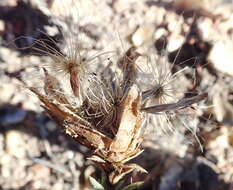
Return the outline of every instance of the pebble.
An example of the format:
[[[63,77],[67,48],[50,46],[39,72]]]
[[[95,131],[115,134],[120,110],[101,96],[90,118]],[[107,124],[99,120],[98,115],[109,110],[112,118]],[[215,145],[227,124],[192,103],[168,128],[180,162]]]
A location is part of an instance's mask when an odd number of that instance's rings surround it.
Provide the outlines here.
[[[9,154],[18,158],[22,158],[25,157],[25,152],[26,154],[25,148],[25,144],[22,138],[22,134],[18,131],[14,130],[11,130],[6,133],[5,141],[6,149],[6,150]]]
[[[14,84],[8,83],[4,83],[6,82],[1,80],[0,89],[1,93],[0,94],[0,98],[1,102],[10,102],[11,97],[15,94],[15,90],[16,88]],[[8,82],[10,81],[5,81]]]
[[[146,42],[150,40],[150,38],[151,40],[154,32],[154,28],[153,25],[147,24],[149,25],[146,25],[139,27],[136,31],[132,36],[132,41],[135,46],[138,47],[142,45]]]
[[[157,29],[154,35],[156,40],[157,39],[158,39],[162,37],[167,36],[168,32],[168,31],[163,28],[158,28],[160,29]]]
[[[58,179],[52,187],[53,190],[63,190],[64,188],[64,181],[62,179]]]
[[[0,165],[5,165],[9,164],[12,160],[12,156],[9,155],[9,154],[5,154],[1,156],[0,159]]]
[[[46,178],[50,176],[50,168],[47,167],[41,164],[35,164],[29,168],[29,172],[30,170],[33,174],[33,179],[36,180]]]
[[[223,123],[227,125],[233,125],[233,106],[228,102],[224,96],[219,93],[220,94],[215,94],[213,98],[214,112],[214,114],[216,118],[218,121]]]
[[[221,126],[221,128],[219,132],[218,136],[209,142],[207,147],[210,151],[208,152],[212,153],[210,154],[216,157],[218,161],[217,160],[217,164],[219,167],[220,169],[223,165],[224,166],[228,159],[228,154],[230,159],[230,152],[232,152],[232,150],[230,148],[229,135],[229,131],[228,127],[224,126]]]
[[[76,9],[78,8],[74,6],[78,6],[73,4],[75,3],[71,0],[53,0],[50,4],[50,9],[53,15],[58,16],[68,16],[66,15],[70,14],[68,10]]]
[[[228,74],[232,76],[233,76],[233,52],[233,44],[230,42],[232,41],[220,41],[216,43],[215,43],[210,53],[208,58],[215,68],[221,72]]]
[[[1,170],[1,177],[4,178],[9,178],[11,176],[11,172],[8,167],[2,167]]]

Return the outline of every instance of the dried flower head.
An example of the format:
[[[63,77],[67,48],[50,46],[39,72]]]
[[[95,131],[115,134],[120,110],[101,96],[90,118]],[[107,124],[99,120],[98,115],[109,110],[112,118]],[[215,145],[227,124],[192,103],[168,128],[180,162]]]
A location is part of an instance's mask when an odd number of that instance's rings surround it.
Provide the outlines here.
[[[88,51],[82,48],[79,40],[75,40],[71,34],[65,36],[66,47],[66,51],[62,53],[54,48],[41,41],[35,42],[40,44],[45,48],[39,51],[46,53],[52,58],[52,64],[46,64],[42,66],[43,72],[43,90],[33,87],[28,88],[37,95],[46,111],[65,133],[79,143],[94,151],[89,159],[95,162],[102,167],[109,177],[109,181],[114,184],[127,174],[134,170],[142,172],[146,172],[143,168],[136,164],[126,163],[136,157],[143,152],[141,146],[144,134],[144,123],[155,128],[158,127],[166,131],[165,124],[168,124],[168,128],[173,131],[171,119],[170,115],[176,115],[177,111],[188,108],[193,104],[199,102],[207,97],[206,93],[189,98],[174,98],[174,87],[172,83],[180,72],[172,74],[166,65],[163,71],[156,70],[155,64],[151,59],[151,70],[149,74],[149,80],[143,78],[139,79],[140,68],[138,68],[136,62],[141,55],[137,52],[135,47],[130,48],[114,61],[110,61],[105,67],[100,57],[111,52],[106,52],[90,56]],[[59,80],[59,74],[64,75],[63,80]],[[154,122],[158,118],[163,118],[158,122]],[[67,88],[71,90],[67,94]],[[113,70],[111,64],[115,66]],[[154,119],[151,123],[150,118]]]
[[[47,69],[43,67],[44,73],[44,90],[47,95],[30,86],[30,90],[36,94],[43,104],[43,106],[52,118],[63,129],[66,134],[74,139],[81,144],[93,150],[93,154],[89,159],[99,164],[109,175],[109,179],[111,183],[115,184],[125,175],[135,169],[142,172],[147,172],[142,168],[135,164],[129,164],[125,163],[142,153],[141,145],[143,138],[143,122],[145,118],[143,113],[151,113],[155,114],[163,112],[173,111],[185,108],[204,99],[208,95],[204,94],[189,98],[184,98],[174,103],[163,104],[167,102],[161,101],[153,106],[145,104],[148,98],[153,98],[158,96],[156,89],[163,88],[163,84],[158,83],[160,86],[147,90],[141,93],[136,82],[138,70],[135,63],[140,54],[136,52],[135,48],[129,48],[123,56],[119,58],[116,62],[122,70],[122,77],[118,78],[108,66],[102,73],[93,74],[94,80],[89,80],[89,88],[82,87],[84,83],[80,82],[78,88],[85,91],[86,96],[81,97],[76,95],[76,90],[72,90],[74,99],[78,99],[81,104],[72,104],[55,76],[51,75]],[[73,80],[77,80],[78,76],[71,74],[78,70],[66,69],[70,77],[69,81],[72,87]],[[107,73],[112,73],[112,76],[106,76]],[[168,84],[170,82],[165,80]]]
[[[135,74],[134,62],[137,58],[139,54],[135,53],[132,49],[129,49],[121,60],[125,68],[123,71],[123,80],[118,84],[113,81],[110,82],[107,78],[95,76],[98,79],[90,81],[90,90],[86,93],[88,94],[82,102],[81,106],[71,104],[65,93],[61,93],[63,90],[55,76],[53,76],[44,68],[45,79],[44,82],[44,90],[47,95],[44,95],[35,88],[30,87],[30,90],[36,94],[43,103],[44,107],[52,118],[58,123],[65,132],[67,134],[83,145],[94,150],[93,155],[90,159],[100,164],[109,174],[110,182],[114,183],[118,182],[120,178],[134,169],[144,172],[146,171],[136,164],[124,164],[141,153],[140,145],[142,141],[141,126],[143,119],[140,109],[141,103],[141,94],[138,88],[134,83],[135,77],[133,71]],[[75,95],[75,91],[73,91],[73,96],[78,99],[80,97]],[[82,88],[82,83],[80,83],[80,88]]]

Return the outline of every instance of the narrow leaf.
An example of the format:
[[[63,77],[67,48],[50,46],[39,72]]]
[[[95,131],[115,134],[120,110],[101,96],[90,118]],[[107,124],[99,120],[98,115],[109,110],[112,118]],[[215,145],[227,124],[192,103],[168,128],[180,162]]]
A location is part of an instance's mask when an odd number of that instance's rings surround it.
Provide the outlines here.
[[[133,190],[141,186],[144,182],[142,180],[141,182],[137,182],[129,185],[123,188],[123,190]]]
[[[104,190],[104,188],[97,180],[90,176],[89,179],[91,184],[95,190]]]

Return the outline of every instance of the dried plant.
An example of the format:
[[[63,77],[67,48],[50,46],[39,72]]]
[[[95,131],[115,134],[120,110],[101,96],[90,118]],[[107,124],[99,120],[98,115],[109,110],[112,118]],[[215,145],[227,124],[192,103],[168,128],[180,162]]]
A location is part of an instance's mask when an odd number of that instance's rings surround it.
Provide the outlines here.
[[[111,183],[115,184],[127,174],[135,170],[146,173],[146,170],[136,164],[127,162],[140,155],[143,151],[142,146],[145,130],[145,124],[148,124],[148,116],[153,115],[153,118],[158,118],[162,112],[164,116],[159,125],[162,130],[166,121],[171,126],[172,125],[169,119],[170,113],[175,114],[179,111],[188,108],[193,104],[199,102],[207,97],[207,93],[202,94],[188,98],[176,99],[172,87],[172,82],[179,73],[171,74],[170,70],[166,66],[164,72],[156,70],[156,63],[150,60],[152,80],[141,83],[144,79],[139,76],[141,70],[136,63],[141,55],[137,51],[135,47],[130,48],[120,56],[113,60],[106,59],[107,64],[103,63],[101,57],[113,52],[106,52],[89,56],[88,52],[81,47],[79,40],[74,39],[71,33],[65,36],[65,42],[67,46],[66,52],[62,53],[42,40],[35,40],[35,44],[40,44],[41,49],[35,49],[41,53],[45,53],[52,59],[52,63],[41,66],[43,71],[43,89],[29,86],[29,89],[38,96],[44,108],[50,116],[66,134],[79,143],[92,150],[92,155],[88,159],[100,165],[107,174]],[[156,128],[158,123],[152,122],[151,126]]]
[[[133,46],[127,50],[115,63],[121,69],[121,75],[114,74],[115,71],[108,66],[100,73],[93,72],[89,72],[90,63],[98,56],[89,59],[81,56],[80,49],[72,49],[72,55],[55,54],[49,53],[55,62],[52,69],[43,68],[44,74],[44,92],[34,87],[28,87],[32,92],[36,94],[42,103],[45,109],[51,117],[61,128],[65,133],[79,143],[93,150],[93,154],[89,159],[100,165],[109,176],[109,181],[113,184],[117,183],[122,177],[134,170],[142,172],[147,172],[143,168],[136,164],[130,163],[126,163],[143,152],[141,145],[143,138],[143,123],[145,119],[145,115],[151,113],[155,114],[183,109],[206,98],[206,93],[189,98],[184,98],[172,103],[167,103],[160,100],[157,105],[145,104],[145,101],[151,99],[162,90],[167,90],[159,83],[150,89],[142,92],[139,87],[137,81],[139,71],[135,63],[140,55]],[[56,76],[51,74],[58,70],[68,74],[70,86],[62,86]],[[73,95],[66,95],[64,88],[70,88]],[[71,101],[75,99],[78,103]]]

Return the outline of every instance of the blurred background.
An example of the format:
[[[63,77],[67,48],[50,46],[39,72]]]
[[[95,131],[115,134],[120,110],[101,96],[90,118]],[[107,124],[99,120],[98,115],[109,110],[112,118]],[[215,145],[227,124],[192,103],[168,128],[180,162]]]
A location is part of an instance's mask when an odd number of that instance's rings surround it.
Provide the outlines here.
[[[27,82],[36,85],[37,75],[34,71],[38,69],[42,63],[50,62],[49,57],[43,51],[44,46],[36,42],[42,38],[46,44],[61,52],[67,45],[63,38],[65,33],[71,31],[74,35],[74,40],[80,40],[83,48],[94,52],[111,50],[122,51],[133,45],[144,55],[153,55],[159,61],[161,57],[172,66],[171,72],[176,72],[185,67],[189,67],[190,71],[185,71],[181,77],[177,77],[174,85],[184,88],[183,96],[188,96],[188,92],[208,92],[209,97],[202,106],[196,107],[194,113],[189,115],[185,120],[189,125],[190,120],[196,118],[197,135],[202,145],[203,152],[193,136],[188,134],[158,137],[154,132],[145,137],[143,144],[145,151],[133,161],[147,170],[149,174],[142,174],[132,173],[123,180],[126,184],[132,181],[145,181],[144,185],[137,189],[170,190],[233,190],[233,0],[179,0],[175,1],[163,0],[104,0],[0,0],[0,189],[9,190],[17,189],[28,190],[50,189],[55,190],[92,189],[87,178],[91,175],[97,179],[101,177],[101,172],[86,159],[90,154],[89,150],[75,142],[61,133],[54,122],[47,116],[36,97],[22,87],[22,79],[26,77]],[[194,143],[182,143],[185,138],[194,138]],[[155,61],[158,67],[163,67],[163,62]]]

